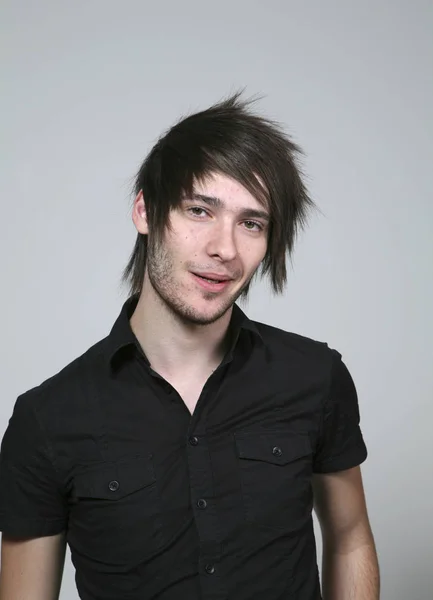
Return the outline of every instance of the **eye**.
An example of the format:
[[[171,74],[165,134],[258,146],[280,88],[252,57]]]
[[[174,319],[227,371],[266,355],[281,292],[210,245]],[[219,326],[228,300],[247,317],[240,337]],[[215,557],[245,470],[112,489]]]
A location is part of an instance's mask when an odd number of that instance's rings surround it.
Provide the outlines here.
[[[188,212],[194,216],[196,217],[200,217],[208,215],[208,213],[204,208],[197,206],[192,206],[187,209],[187,213]]]
[[[254,221],[245,221],[244,224],[247,230],[252,231],[256,231],[258,232],[263,230],[263,228],[262,224]]]

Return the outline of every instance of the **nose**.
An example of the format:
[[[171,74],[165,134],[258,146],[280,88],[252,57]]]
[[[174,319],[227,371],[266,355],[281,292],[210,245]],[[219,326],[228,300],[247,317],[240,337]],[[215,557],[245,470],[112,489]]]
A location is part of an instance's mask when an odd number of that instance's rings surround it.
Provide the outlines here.
[[[213,227],[208,240],[207,249],[208,255],[219,259],[224,262],[232,261],[237,255],[237,249],[234,229],[232,223],[223,223],[221,222]]]

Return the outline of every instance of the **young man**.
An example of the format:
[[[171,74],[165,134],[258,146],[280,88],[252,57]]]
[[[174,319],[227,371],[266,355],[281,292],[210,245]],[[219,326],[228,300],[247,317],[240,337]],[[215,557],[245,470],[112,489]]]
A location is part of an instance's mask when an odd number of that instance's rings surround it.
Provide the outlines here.
[[[338,352],[319,342],[249,320],[234,301],[246,295],[256,272],[269,275],[275,292],[282,292],[286,279],[286,257],[312,205],[296,166],[298,149],[274,123],[257,115],[237,95],[176,124],[154,147],[137,174],[133,220],[139,234],[125,274],[132,291],[109,335],[52,378],[19,397],[2,443],[0,473],[0,525],[3,532],[0,600],[53,600],[58,597],[66,542],[70,546],[79,594],[83,600],[254,600],[296,599],[377,600],[379,593],[377,557],[367,515],[359,464],[366,459],[354,383]],[[313,504],[320,520],[324,545],[322,593],[319,583],[312,517]]]

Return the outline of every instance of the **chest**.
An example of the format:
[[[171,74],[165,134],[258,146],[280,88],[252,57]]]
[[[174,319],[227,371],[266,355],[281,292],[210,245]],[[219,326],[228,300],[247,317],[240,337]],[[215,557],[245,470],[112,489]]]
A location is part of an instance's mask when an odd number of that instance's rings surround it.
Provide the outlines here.
[[[311,500],[312,446],[308,435],[291,430],[281,423],[274,423],[271,429],[238,430],[215,435],[202,428],[193,429],[182,443],[176,446],[166,438],[165,443],[155,444],[151,453],[125,457],[115,461],[105,461],[77,470],[72,482],[72,500],[69,518],[69,541],[72,549],[79,554],[89,554],[100,563],[121,561],[127,564],[139,556],[156,555],[179,537],[187,535],[191,538],[187,546],[192,551],[196,546],[196,530],[201,541],[219,547],[228,541],[237,540],[240,534],[253,528],[265,529],[277,537],[283,534],[292,536],[311,515]],[[164,440],[166,434],[160,430],[157,435]]]
[[[181,381],[172,383],[173,388],[175,389],[191,415],[193,414],[201,394],[204,386],[206,382],[206,379],[196,380],[198,379],[189,379]]]
[[[213,372],[210,368],[208,371],[199,373],[185,371],[182,373],[175,375],[169,374],[159,370],[158,372],[171,387],[179,397],[179,400],[184,404],[191,416],[192,416],[205,386]]]
[[[169,382],[179,396],[166,392],[166,387],[157,378],[145,391],[139,386],[119,386],[115,395],[98,388],[89,417],[80,428],[80,460],[75,459],[70,475],[68,540],[74,557],[90,556],[95,564],[135,564],[138,556],[144,562],[172,546],[177,549],[174,560],[181,560],[188,551],[195,565],[198,538],[205,549],[231,547],[230,556],[241,556],[255,539],[251,532],[264,532],[266,547],[270,538],[293,540],[297,531],[301,531],[311,514],[311,479],[315,433],[318,429],[318,396],[300,384],[275,388],[271,374],[257,371],[249,374],[239,373],[236,379],[201,378],[187,377]],[[62,455],[72,452],[70,434]],[[283,552],[288,556],[294,549],[288,546]],[[74,454],[79,447],[74,443]]]

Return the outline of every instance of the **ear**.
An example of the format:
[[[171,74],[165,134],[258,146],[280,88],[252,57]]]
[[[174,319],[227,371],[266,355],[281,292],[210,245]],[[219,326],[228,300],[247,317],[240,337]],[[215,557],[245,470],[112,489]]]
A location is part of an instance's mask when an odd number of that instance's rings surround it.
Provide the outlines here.
[[[139,233],[144,234],[148,234],[148,224],[147,220],[146,209],[143,194],[141,190],[140,191],[135,198],[132,213],[132,219],[136,228]]]

